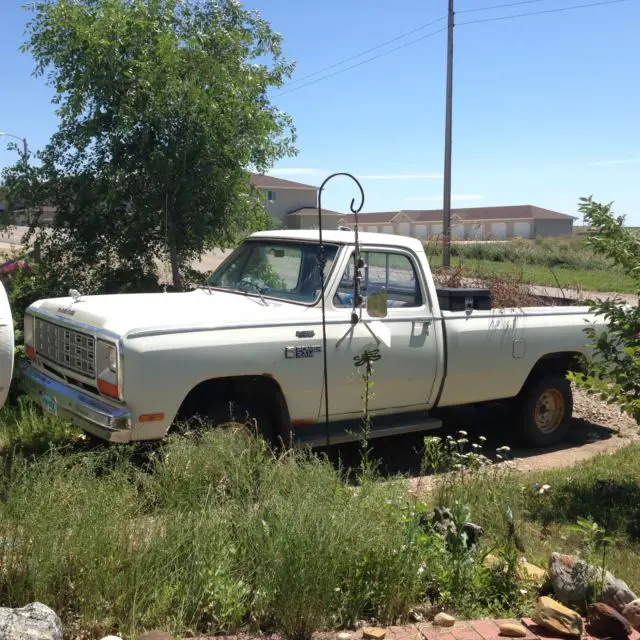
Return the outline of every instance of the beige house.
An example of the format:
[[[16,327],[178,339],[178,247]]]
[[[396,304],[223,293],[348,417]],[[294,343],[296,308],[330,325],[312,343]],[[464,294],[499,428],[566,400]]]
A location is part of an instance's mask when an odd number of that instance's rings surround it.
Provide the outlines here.
[[[313,229],[318,227],[318,219],[317,204],[319,188],[314,186],[260,174],[252,173],[250,177],[251,183],[263,192],[265,206],[273,218],[281,223],[283,227],[293,229]],[[343,214],[323,208],[323,228],[330,229],[337,229],[338,220]]]
[[[575,217],[531,205],[483,207],[452,209],[451,222],[451,240],[503,240],[516,237],[529,238],[572,235]],[[438,238],[443,234],[442,210],[401,210],[393,212],[364,213],[359,215],[359,226],[361,230],[384,233],[394,233],[423,239]],[[349,214],[339,217],[338,225],[353,225],[354,216]]]

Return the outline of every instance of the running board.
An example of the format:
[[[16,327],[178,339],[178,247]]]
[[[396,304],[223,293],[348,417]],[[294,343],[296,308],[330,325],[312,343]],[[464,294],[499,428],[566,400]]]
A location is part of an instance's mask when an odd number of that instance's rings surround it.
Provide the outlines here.
[[[390,436],[438,429],[443,426],[442,420],[433,417],[423,412],[412,412],[414,413],[389,416],[381,416],[372,418],[372,424],[369,434],[369,439],[386,437]],[[294,432],[294,442],[296,447],[318,447],[327,445],[327,429],[325,423],[316,424],[297,427]],[[357,441],[360,437],[362,426],[359,420],[333,422],[329,424],[329,441],[331,445]]]

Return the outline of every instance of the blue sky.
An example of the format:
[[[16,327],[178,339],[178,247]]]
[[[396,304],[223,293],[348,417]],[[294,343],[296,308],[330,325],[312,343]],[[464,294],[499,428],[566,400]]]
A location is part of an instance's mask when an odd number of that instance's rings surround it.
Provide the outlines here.
[[[464,12],[509,0],[456,0],[457,19],[454,75],[453,206],[533,204],[575,215],[577,198],[590,194],[602,201],[615,200],[615,209],[640,225],[640,12],[640,0],[500,21],[463,25],[467,21],[573,6],[590,0],[542,0],[490,11]],[[294,82],[273,94],[273,101],[295,118],[300,155],[281,161],[273,173],[278,176],[318,185],[331,171],[349,171],[361,177],[366,196],[364,211],[436,208],[441,206],[442,187],[446,34],[442,32],[358,67],[295,91],[304,81]],[[294,81],[445,15],[447,0],[246,0],[245,6],[257,8],[285,38],[285,54],[298,63]],[[31,149],[43,146],[57,126],[50,90],[42,79],[32,78],[33,60],[18,51],[28,15],[21,7],[23,0],[0,0],[0,76],[4,90],[0,108],[0,130],[27,136]],[[345,211],[354,192],[345,179],[327,187],[325,207]],[[446,24],[442,21],[352,62],[346,66],[437,30]],[[16,155],[5,150],[7,138],[0,139],[0,168],[12,162]]]

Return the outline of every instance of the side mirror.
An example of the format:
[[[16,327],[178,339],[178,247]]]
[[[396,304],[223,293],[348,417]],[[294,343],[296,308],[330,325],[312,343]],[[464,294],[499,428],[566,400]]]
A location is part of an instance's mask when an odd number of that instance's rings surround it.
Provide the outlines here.
[[[366,300],[366,307],[370,317],[383,318],[387,316],[388,303],[387,292],[385,288],[384,290],[369,294]]]

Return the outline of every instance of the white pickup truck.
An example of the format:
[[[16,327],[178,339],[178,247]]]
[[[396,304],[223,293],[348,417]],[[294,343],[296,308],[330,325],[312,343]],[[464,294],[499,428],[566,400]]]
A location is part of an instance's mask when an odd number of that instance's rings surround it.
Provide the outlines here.
[[[21,368],[21,384],[43,407],[103,439],[119,443],[163,438],[172,426],[197,415],[215,423],[253,416],[265,436],[282,438],[285,442],[315,445],[348,441],[356,436],[363,409],[363,384],[353,362],[365,349],[378,348],[381,356],[374,370],[375,394],[369,405],[373,419],[371,438],[440,427],[437,409],[507,399],[518,412],[514,424],[529,445],[541,446],[560,440],[569,429],[573,402],[566,374],[587,351],[584,320],[595,321],[585,307],[490,308],[488,293],[482,290],[437,290],[423,246],[416,238],[360,232],[358,247],[363,263],[361,283],[362,305],[353,305],[356,238],[351,230],[324,232],[326,353],[324,352],[318,231],[273,231],[251,234],[209,277],[206,285],[185,293],[74,296],[36,301],[27,309],[24,328],[26,359]],[[327,363],[329,419],[325,415],[324,355]]]

